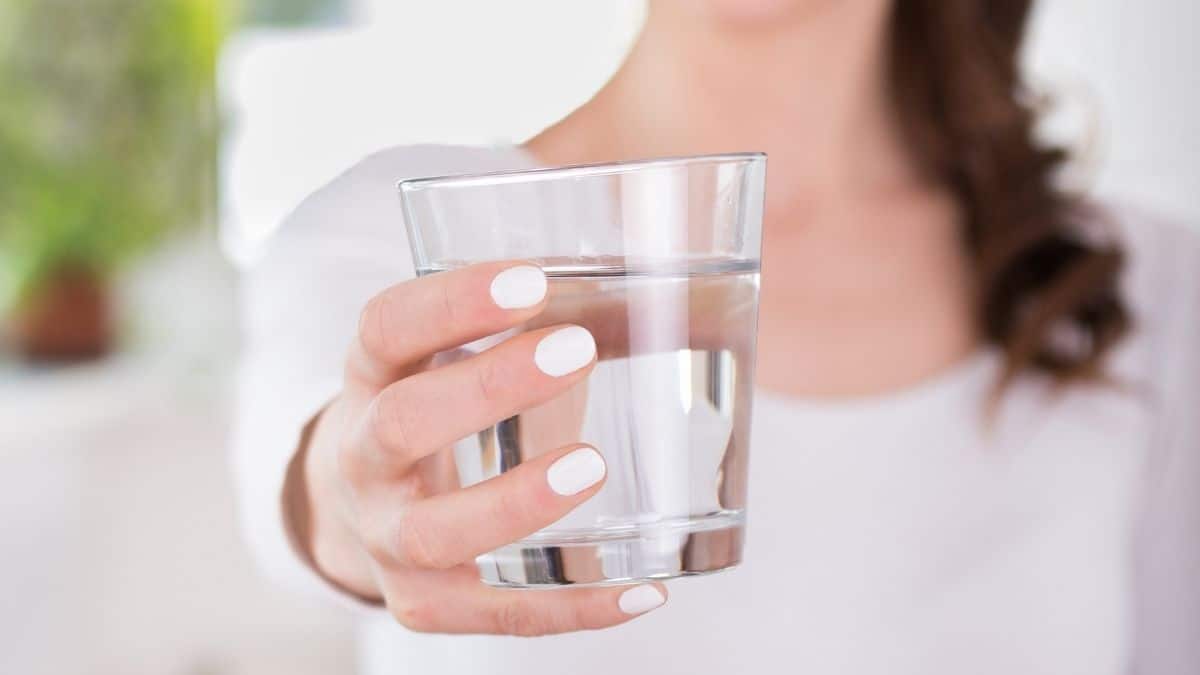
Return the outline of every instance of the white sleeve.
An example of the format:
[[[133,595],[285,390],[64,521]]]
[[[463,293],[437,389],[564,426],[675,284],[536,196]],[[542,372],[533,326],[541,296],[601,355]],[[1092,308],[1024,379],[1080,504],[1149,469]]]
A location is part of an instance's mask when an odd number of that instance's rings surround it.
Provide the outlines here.
[[[294,589],[354,607],[360,604],[326,583],[294,549],[283,519],[282,487],[303,428],[340,389],[345,353],[353,338],[361,310],[373,295],[414,275],[396,183],[403,178],[528,167],[529,159],[517,151],[447,146],[409,146],[384,151],[362,162],[307,199],[285,220],[260,257],[241,277],[243,349],[238,378],[232,444],[232,463],[244,536],[261,567],[274,579]]]
[[[1150,383],[1159,411],[1154,429],[1153,446],[1136,548],[1135,613],[1135,637],[1132,672],[1138,675],[1190,675],[1200,671],[1200,238],[1191,232],[1165,227],[1155,232],[1154,250],[1141,261],[1141,267],[1153,266],[1141,297],[1134,297],[1140,329],[1150,335],[1151,374]]]
[[[297,448],[302,429],[340,389],[344,357],[358,323],[359,314],[369,298],[393,284],[414,275],[395,185],[401,171],[381,155],[363,162],[308,199],[283,223],[258,260],[243,273],[241,287],[243,350],[238,374],[231,461],[238,494],[243,534],[259,564],[271,578],[301,592],[353,605],[348,598],[330,587],[294,549],[284,523],[281,498],[286,471]]]

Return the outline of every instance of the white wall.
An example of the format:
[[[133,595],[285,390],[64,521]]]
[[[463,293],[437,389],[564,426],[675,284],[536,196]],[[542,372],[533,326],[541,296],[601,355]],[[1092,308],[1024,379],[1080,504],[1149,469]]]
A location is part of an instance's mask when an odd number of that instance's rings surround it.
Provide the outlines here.
[[[641,0],[438,0],[359,0],[360,27],[326,32],[253,33],[241,36],[225,56],[222,93],[231,119],[223,176],[224,228],[227,247],[238,258],[252,257],[255,246],[304,195],[372,150],[400,143],[427,142],[486,143],[521,141],[585,100],[608,78],[636,33],[642,13]],[[1076,138],[1085,126],[1097,129],[1087,151],[1097,190],[1200,222],[1200,95],[1196,85],[1200,48],[1192,36],[1200,27],[1200,4],[1194,0],[1044,0],[1036,19],[1028,62],[1037,80],[1072,102],[1053,127]]]
[[[1088,153],[1094,163],[1094,187],[1101,194],[1151,207],[1195,225],[1200,225],[1200,73],[1200,40],[1200,3],[1195,0],[1042,0],[1033,28],[1027,64],[1038,82],[1067,99],[1075,132],[1090,122],[1096,133]]]

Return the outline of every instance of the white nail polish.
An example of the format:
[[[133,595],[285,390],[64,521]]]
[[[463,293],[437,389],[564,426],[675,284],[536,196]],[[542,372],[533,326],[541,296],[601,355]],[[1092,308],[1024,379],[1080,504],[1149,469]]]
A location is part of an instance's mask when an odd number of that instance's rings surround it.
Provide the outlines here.
[[[626,591],[619,597],[618,604],[620,609],[625,613],[631,615],[641,614],[654,609],[664,604],[665,598],[661,592],[653,585],[640,585]]]
[[[538,368],[547,374],[556,377],[566,375],[582,368],[590,363],[596,355],[596,344],[590,332],[580,326],[571,326],[554,332],[542,339],[536,347],[534,358]]]
[[[547,291],[547,282],[544,272],[538,267],[526,265],[509,268],[501,272],[494,278],[490,287],[490,293],[496,305],[503,309],[520,309],[535,306],[543,300]]]
[[[603,459],[597,451],[589,447],[584,447],[569,453],[552,464],[546,473],[549,486],[557,493],[564,496],[574,495],[596,484],[604,478],[606,471],[606,466]]]

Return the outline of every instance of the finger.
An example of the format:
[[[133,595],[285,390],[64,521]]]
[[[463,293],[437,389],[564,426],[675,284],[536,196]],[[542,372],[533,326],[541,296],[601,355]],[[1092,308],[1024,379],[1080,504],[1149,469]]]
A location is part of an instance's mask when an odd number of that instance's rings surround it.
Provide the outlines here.
[[[407,377],[385,388],[372,402],[358,431],[358,441],[352,445],[372,467],[371,475],[385,479],[405,470],[419,459],[520,412],[554,398],[586,377],[595,360],[596,346],[591,334],[576,325],[538,330],[519,335],[473,357]]]
[[[462,490],[456,490],[406,504],[398,503],[400,497],[384,487],[375,491],[376,499],[368,498],[368,511],[380,516],[375,522],[360,516],[360,527],[373,557],[384,565],[447,569],[472,561],[478,556],[530,535],[560,519],[599,490],[606,475],[605,463],[599,452],[585,444],[563,448],[523,463],[499,476]]]
[[[404,375],[433,354],[506,330],[531,318],[543,309],[547,288],[546,277],[540,268],[524,262],[491,262],[427,276],[394,286],[374,297],[367,305],[360,318],[357,339],[351,349],[347,364],[347,381],[380,388]]]
[[[499,589],[482,585],[472,567],[442,571],[416,571],[390,578],[385,586],[395,589],[396,598],[388,603],[393,616],[403,625],[418,632],[462,634],[497,634],[529,637],[606,628],[624,623],[663,605],[669,596],[664,585],[656,583],[617,587],[562,589],[544,592]]]

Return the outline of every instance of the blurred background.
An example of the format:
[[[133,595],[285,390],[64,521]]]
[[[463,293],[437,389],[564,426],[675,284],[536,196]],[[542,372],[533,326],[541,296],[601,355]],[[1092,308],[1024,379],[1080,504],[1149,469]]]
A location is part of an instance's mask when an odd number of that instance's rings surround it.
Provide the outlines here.
[[[588,98],[614,70],[639,27],[643,9],[638,0],[440,0],[0,0],[0,500],[0,673],[351,673],[356,657],[347,617],[308,606],[260,581],[236,534],[233,496],[225,465],[230,390],[238,343],[235,265],[253,261],[264,238],[305,195],[374,149],[414,142],[519,143]],[[1035,82],[1059,102],[1043,133],[1079,147],[1078,175],[1099,197],[1142,205],[1186,223],[1200,223],[1200,99],[1193,68],[1200,60],[1200,4],[1189,0],[1042,0],[1026,61]]]

